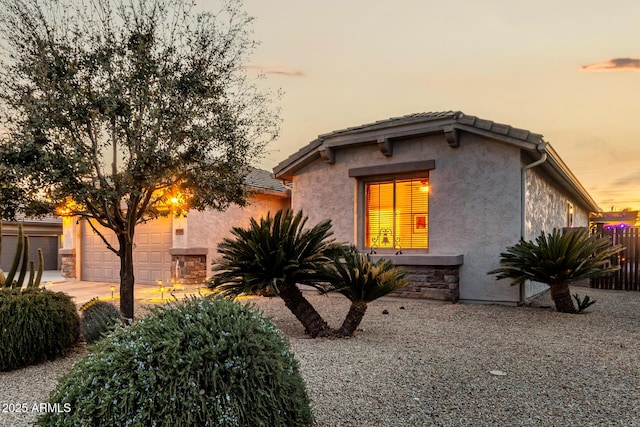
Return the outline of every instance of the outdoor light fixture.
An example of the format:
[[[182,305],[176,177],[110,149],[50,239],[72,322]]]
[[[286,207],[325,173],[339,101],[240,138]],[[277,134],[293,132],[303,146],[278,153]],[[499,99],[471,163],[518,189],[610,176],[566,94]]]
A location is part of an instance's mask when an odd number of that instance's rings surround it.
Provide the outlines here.
[[[114,294],[115,286],[113,285],[110,286],[111,296],[112,301],[114,298]]]
[[[160,288],[161,294],[161,298],[164,302],[164,296],[165,288],[164,286]]]

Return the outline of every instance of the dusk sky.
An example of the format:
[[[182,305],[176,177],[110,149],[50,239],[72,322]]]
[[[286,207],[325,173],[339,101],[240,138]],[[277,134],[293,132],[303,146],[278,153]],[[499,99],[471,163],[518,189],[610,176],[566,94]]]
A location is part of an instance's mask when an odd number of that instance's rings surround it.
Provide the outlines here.
[[[366,1],[344,0],[303,1],[284,0],[245,0],[244,9],[255,18],[254,35],[261,43],[251,60],[249,72],[264,71],[269,87],[283,89],[281,138],[271,146],[262,166],[268,170],[322,133],[391,117],[420,112],[455,110],[544,135],[603,210],[630,208],[640,209],[640,24],[640,0],[621,0],[606,3],[600,0],[474,0],[440,1],[430,0]],[[209,8],[206,2],[199,7]]]

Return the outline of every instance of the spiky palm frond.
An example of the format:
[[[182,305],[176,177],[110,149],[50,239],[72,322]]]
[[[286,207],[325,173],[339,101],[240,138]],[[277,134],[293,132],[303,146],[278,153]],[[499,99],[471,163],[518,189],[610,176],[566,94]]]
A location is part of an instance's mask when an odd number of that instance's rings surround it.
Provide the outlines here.
[[[528,280],[536,281],[550,285],[568,283],[577,280],[594,277],[617,270],[618,267],[609,265],[610,258],[624,249],[619,245],[612,245],[609,238],[596,235],[588,235],[588,230],[578,229],[563,233],[557,228],[547,235],[543,232],[537,237],[535,242],[522,240],[517,244],[507,248],[506,252],[500,254],[500,263],[502,267],[492,270],[487,274],[495,274],[497,279],[511,278],[514,284],[521,284]]]
[[[219,294],[231,297],[260,290],[278,294],[281,286],[285,283],[307,283],[312,280],[319,265],[330,261],[326,254],[333,246],[333,240],[328,239],[332,235],[330,219],[323,221],[311,228],[305,228],[307,217],[300,211],[294,214],[291,210],[280,210],[272,217],[270,213],[258,221],[252,218],[247,228],[234,227],[231,232],[233,237],[224,239],[218,246],[218,251],[221,255],[213,264],[214,277],[208,280],[207,285]]]
[[[370,256],[359,253],[355,246],[350,245],[345,247],[339,252],[339,258],[335,259],[333,263],[323,266],[321,276],[333,286],[330,290],[339,292],[353,302],[361,302],[368,303],[408,285],[408,280],[403,270],[397,267],[389,260],[381,259],[375,262],[371,261]]]

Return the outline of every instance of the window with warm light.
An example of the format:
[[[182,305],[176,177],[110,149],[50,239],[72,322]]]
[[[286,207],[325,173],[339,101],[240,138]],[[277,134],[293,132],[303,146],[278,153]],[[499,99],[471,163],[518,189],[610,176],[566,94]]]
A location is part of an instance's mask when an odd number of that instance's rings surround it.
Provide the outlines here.
[[[392,179],[381,181],[365,183],[365,225],[365,246],[374,249],[393,249],[397,250],[410,249],[428,249],[428,203],[429,185],[428,176],[405,179]]]

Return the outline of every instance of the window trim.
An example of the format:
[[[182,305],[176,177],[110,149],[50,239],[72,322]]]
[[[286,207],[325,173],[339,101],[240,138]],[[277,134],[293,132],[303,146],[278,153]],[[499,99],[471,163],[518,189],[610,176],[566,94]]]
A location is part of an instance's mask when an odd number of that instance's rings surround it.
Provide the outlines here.
[[[428,161],[410,162],[390,165],[374,166],[350,169],[349,176],[357,179],[356,186],[355,208],[356,214],[354,227],[355,229],[354,235],[357,246],[363,250],[371,250],[370,247],[365,246],[365,226],[366,222],[365,215],[366,206],[365,184],[374,182],[391,180],[423,178],[426,174],[430,184],[432,175],[430,171],[435,168],[435,160],[426,160]],[[402,253],[413,254],[422,254],[429,253],[429,247],[430,233],[428,233],[427,248],[414,248],[402,249]],[[396,249],[380,248],[376,252],[394,254]],[[365,174],[364,172],[375,172]],[[426,226],[429,228],[429,221]],[[388,172],[392,170],[396,172]]]

